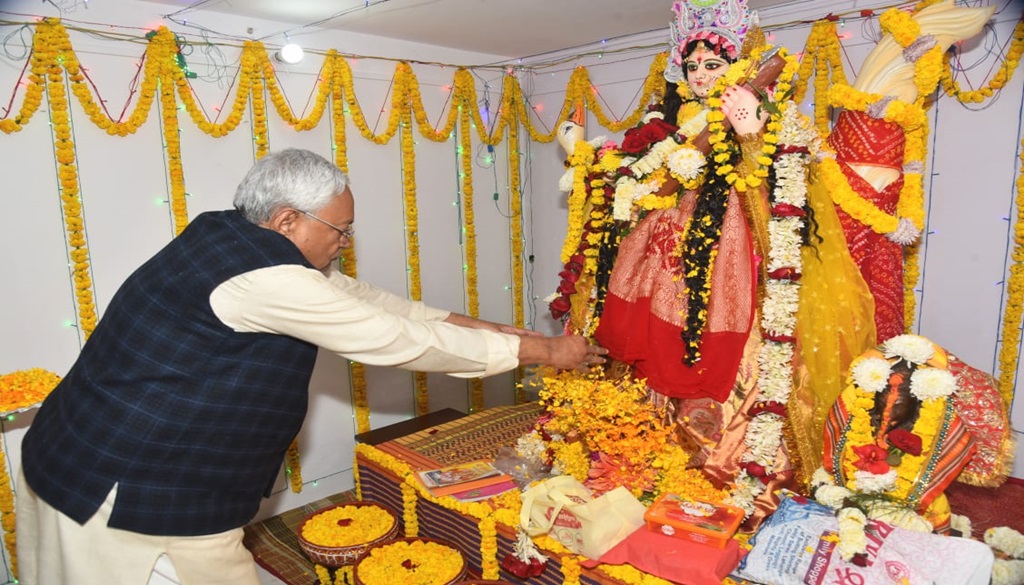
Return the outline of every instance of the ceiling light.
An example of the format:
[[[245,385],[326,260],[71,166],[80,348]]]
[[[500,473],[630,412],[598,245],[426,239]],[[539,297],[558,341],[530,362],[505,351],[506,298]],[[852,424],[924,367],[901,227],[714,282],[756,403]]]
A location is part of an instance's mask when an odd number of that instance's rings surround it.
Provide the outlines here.
[[[278,61],[290,64],[294,64],[299,62],[303,59],[304,53],[302,47],[295,43],[288,43],[281,48],[275,55],[275,57]]]

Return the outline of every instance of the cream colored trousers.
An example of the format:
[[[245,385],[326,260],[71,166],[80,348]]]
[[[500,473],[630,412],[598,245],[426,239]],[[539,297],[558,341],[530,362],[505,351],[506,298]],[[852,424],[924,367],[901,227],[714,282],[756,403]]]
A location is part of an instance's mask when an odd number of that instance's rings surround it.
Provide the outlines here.
[[[189,537],[167,537],[146,535],[106,526],[116,497],[116,485],[96,513],[85,525],[81,525],[48,505],[33,492],[19,470],[17,481],[16,504],[18,578],[21,585],[147,585],[157,558],[166,553],[173,564],[182,585],[259,585],[256,567],[250,552],[242,544],[243,528],[212,535]]]

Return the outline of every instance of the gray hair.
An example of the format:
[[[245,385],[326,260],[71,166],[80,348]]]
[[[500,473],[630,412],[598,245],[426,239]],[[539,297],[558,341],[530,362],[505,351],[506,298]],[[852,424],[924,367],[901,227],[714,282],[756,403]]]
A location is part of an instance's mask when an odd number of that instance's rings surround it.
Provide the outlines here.
[[[233,205],[249,221],[258,225],[267,222],[278,209],[285,207],[312,213],[329,204],[333,198],[343,192],[349,183],[348,178],[337,166],[319,155],[307,150],[287,149],[266,155],[251,168],[236,188]]]

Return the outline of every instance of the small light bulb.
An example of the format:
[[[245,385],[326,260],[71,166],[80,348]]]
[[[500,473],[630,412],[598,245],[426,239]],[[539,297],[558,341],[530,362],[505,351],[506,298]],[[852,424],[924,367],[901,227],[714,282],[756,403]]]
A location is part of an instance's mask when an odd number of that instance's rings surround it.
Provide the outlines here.
[[[297,43],[288,43],[281,48],[276,55],[277,59],[285,63],[292,64],[300,62],[304,55],[303,49]]]

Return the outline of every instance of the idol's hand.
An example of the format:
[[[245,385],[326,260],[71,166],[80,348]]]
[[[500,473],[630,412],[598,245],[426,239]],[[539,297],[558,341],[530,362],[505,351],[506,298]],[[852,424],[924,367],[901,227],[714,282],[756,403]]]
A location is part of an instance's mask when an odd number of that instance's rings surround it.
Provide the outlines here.
[[[761,105],[761,98],[745,87],[741,86],[731,86],[722,94],[722,111],[738,135],[744,136],[758,133],[763,127],[768,117],[768,113]]]

